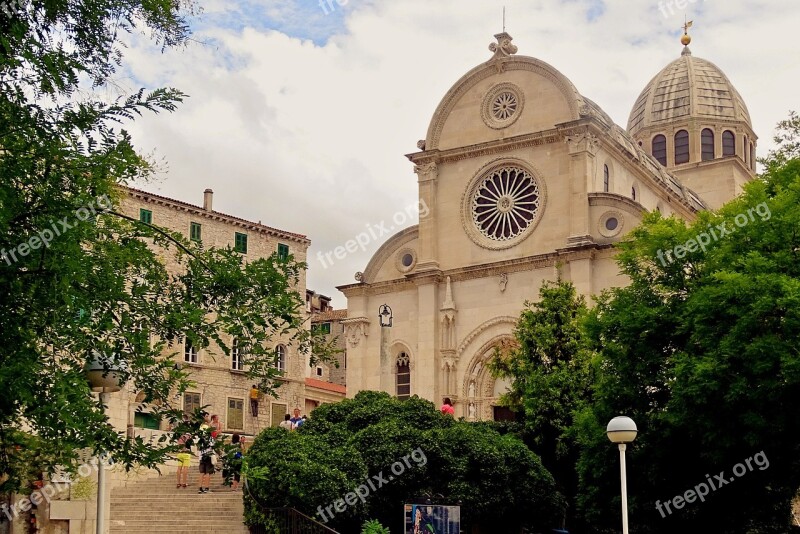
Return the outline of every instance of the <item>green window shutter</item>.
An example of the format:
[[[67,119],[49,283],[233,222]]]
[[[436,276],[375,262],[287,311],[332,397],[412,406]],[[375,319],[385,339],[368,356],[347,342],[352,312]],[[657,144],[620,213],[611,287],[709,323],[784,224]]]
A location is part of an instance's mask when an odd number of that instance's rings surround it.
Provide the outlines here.
[[[153,211],[142,208],[140,208],[139,220],[144,223],[148,224],[152,224],[152,212]]]
[[[289,246],[285,244],[280,243],[279,242],[277,251],[278,253],[278,257],[280,260],[284,260],[288,259],[289,253]]]
[[[136,412],[134,416],[134,426],[140,428],[158,430],[160,426],[160,419],[157,417],[149,413],[140,413]]]
[[[202,240],[202,227],[200,223],[190,222],[190,239],[198,242]]]
[[[242,253],[247,253],[247,234],[236,232],[235,236],[234,251]]]

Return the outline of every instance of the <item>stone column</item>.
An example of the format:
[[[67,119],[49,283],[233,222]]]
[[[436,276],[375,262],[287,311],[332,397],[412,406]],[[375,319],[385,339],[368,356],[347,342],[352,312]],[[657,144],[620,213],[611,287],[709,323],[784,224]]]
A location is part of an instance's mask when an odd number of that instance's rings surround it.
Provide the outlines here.
[[[438,270],[438,247],[436,230],[437,212],[437,188],[438,166],[434,161],[427,164],[415,165],[414,170],[418,175],[419,195],[419,244],[418,259],[415,272],[422,272],[432,270]]]
[[[574,133],[566,137],[570,159],[569,192],[570,196],[569,205],[569,236],[567,240],[567,246],[578,246],[592,243],[589,228],[589,209],[588,194],[595,167],[595,158],[597,151],[598,141],[596,136],[588,131]]]

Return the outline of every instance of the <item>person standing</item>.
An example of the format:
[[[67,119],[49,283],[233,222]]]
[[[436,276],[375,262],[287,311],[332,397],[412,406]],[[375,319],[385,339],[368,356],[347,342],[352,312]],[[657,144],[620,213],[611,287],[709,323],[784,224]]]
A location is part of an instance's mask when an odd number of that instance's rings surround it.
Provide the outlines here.
[[[202,494],[210,492],[210,477],[215,471],[213,456],[215,455],[215,451],[214,447],[215,443],[214,437],[217,432],[210,424],[202,424],[197,439],[197,445],[200,458],[199,464],[200,478],[200,485],[198,493]]]
[[[293,412],[294,416],[290,419],[292,426],[292,430],[296,430],[302,425],[303,421],[303,420],[300,414],[300,410],[299,408],[295,408]]]
[[[291,415],[287,413],[284,417],[284,421],[282,421],[278,426],[290,432],[293,428],[293,424],[291,420]]]
[[[443,414],[447,415],[454,416],[454,408],[452,404],[450,397],[446,397],[443,404],[440,409]]]
[[[228,459],[228,467],[232,481],[232,491],[238,491],[239,487],[242,463],[242,441],[241,436],[237,433],[233,433],[231,441],[233,447],[229,453],[227,454],[231,456]]]
[[[258,413],[259,399],[261,394],[255,384],[251,386],[249,395],[251,412],[254,417],[258,417]]]
[[[191,461],[191,439],[189,434],[185,434],[178,439],[178,444],[183,445],[184,448],[176,455],[178,461],[177,478],[177,488],[186,488],[188,485],[188,472]]]

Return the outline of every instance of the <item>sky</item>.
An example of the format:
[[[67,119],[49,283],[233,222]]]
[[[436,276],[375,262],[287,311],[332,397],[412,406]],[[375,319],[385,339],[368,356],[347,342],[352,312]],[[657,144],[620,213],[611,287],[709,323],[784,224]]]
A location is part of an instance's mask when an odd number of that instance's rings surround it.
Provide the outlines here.
[[[633,103],[648,81],[679,54],[684,16],[695,23],[690,30],[692,55],[714,62],[728,76],[748,106],[762,157],[771,147],[775,124],[800,107],[797,97],[800,78],[800,48],[796,36],[800,23],[800,2],[792,0],[458,0],[196,0],[202,12],[191,18],[192,39],[185,47],[162,51],[138,33],[130,36],[119,86],[127,89],[175,87],[190,95],[174,114],[147,115],[126,126],[139,150],[160,162],[158,173],[148,182],[131,185],[202,206],[204,188],[214,189],[214,209],[309,237],[308,287],[333,298],[335,308],[346,307],[346,298],[334,287],[354,282],[354,273],[364,270],[373,253],[388,237],[384,229],[398,230],[416,223],[417,180],[406,154],[415,152],[442,97],[465,72],[492,57],[488,47],[503,25],[502,6],[506,5],[506,28],[521,55],[533,56],[550,64],[567,76],[582,94],[599,104],[618,125],[625,126]],[[340,260],[329,253],[364,232],[370,241]]]

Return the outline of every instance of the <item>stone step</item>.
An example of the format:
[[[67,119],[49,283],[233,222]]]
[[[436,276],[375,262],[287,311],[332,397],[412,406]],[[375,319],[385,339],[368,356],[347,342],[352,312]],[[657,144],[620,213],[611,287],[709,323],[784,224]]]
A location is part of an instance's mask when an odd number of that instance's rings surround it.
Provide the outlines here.
[[[246,526],[242,525],[235,526],[231,525],[219,526],[209,526],[199,530],[195,528],[178,528],[162,527],[158,525],[130,526],[110,526],[110,533],[143,533],[152,534],[165,532],[172,534],[224,533],[227,534],[249,534],[249,530]]]
[[[210,485],[211,493],[198,494],[200,476],[195,463],[194,469],[190,469],[187,488],[177,488],[175,472],[166,472],[160,476],[130,482],[113,490],[111,497],[110,533],[169,533],[188,534],[209,533],[248,534],[248,529],[243,523],[244,512],[243,493],[222,485],[223,480],[219,473],[211,476]]]

